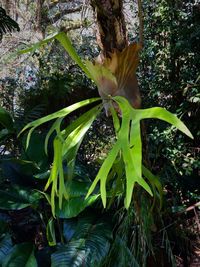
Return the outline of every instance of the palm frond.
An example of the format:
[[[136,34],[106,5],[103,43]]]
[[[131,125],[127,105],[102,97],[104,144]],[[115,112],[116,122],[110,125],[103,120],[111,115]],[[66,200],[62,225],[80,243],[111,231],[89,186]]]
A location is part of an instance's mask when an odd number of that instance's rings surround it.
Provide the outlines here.
[[[5,10],[1,7],[0,8],[0,41],[2,38],[3,34],[10,32],[16,31],[14,30],[20,31],[20,29],[18,23],[13,20],[12,18],[7,15]]]
[[[105,261],[103,265],[103,267],[125,267],[138,267],[140,266],[130,249],[128,247],[126,242],[121,238],[117,235],[113,243],[108,256],[107,256]]]
[[[21,130],[26,124],[31,122],[32,121],[37,119],[44,115],[45,110],[46,106],[43,104],[39,104],[35,106],[32,109],[27,111],[22,109],[19,109],[15,111],[15,120],[17,127],[17,129]]]

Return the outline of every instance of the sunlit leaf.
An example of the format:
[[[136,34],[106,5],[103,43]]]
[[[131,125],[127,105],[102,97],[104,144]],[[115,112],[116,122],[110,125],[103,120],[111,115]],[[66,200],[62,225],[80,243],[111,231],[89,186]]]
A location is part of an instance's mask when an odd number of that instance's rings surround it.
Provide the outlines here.
[[[90,197],[89,196],[94,190],[98,182],[101,181],[101,189],[100,187],[101,196],[104,207],[106,207],[106,180],[109,172],[118,154],[120,149],[120,145],[118,141],[113,147],[112,149],[105,160],[104,161],[96,177],[88,191],[86,198]]]
[[[65,49],[70,56],[79,66],[85,73],[89,78],[93,78],[91,76],[90,70],[89,72],[88,70],[79,56],[72,45],[71,42],[68,37],[64,32],[57,32],[49,36],[41,41],[34,44],[22,50],[18,51],[18,54],[22,54],[32,52],[36,50],[50,42],[54,40],[58,40]]]
[[[136,120],[149,119],[154,119],[154,118],[162,120],[171,124],[181,131],[182,132],[189,137],[193,139],[193,136],[189,130],[182,121],[175,116],[175,115],[163,108],[159,107],[152,107],[154,108],[144,109],[138,109],[133,111],[133,118],[134,116]]]
[[[33,245],[28,243],[22,243],[16,245],[11,249],[9,253],[4,259],[2,265],[2,267],[25,267],[38,267],[36,259],[34,255]]]
[[[82,107],[100,100],[100,98],[91,98],[93,99],[89,99],[81,101],[70,106],[62,109],[58,111],[46,116],[36,120],[26,125],[19,134],[19,135],[26,130],[30,128],[35,128],[40,126],[40,125],[57,118],[61,118],[66,116],[77,109],[81,108]],[[30,137],[33,130],[30,130],[32,132],[29,134],[28,141],[30,140]],[[28,143],[27,141],[27,146],[29,145],[29,141]]]
[[[51,134],[54,126],[57,133],[57,135],[54,140],[54,157],[53,164],[50,176],[45,187],[45,191],[52,183],[51,194],[51,202],[52,212],[55,217],[55,196],[58,196],[59,200],[59,208],[62,209],[63,198],[68,199],[68,193],[65,184],[65,176],[63,170],[63,161],[66,160],[67,162],[67,173],[66,175],[67,179],[71,179],[73,175],[75,162],[77,153],[80,145],[86,133],[90,127],[96,117],[99,113],[102,105],[98,105],[85,113],[73,122],[64,130],[60,132],[60,121],[57,120],[50,129]]]
[[[85,66],[84,64],[76,52],[70,41],[68,37],[64,32],[60,32],[60,33],[56,35],[56,39],[60,42],[65,49],[73,60],[74,60],[85,73],[89,78],[93,78],[91,76],[91,74]]]
[[[117,96],[112,99],[116,101],[121,111],[121,127],[119,122],[116,118],[116,113],[111,108],[111,113],[113,117],[113,120],[116,131],[117,140],[107,157],[104,161],[97,175],[89,189],[86,198],[92,194],[98,182],[100,182],[100,192],[104,208],[106,205],[106,183],[110,172],[111,175],[114,162],[118,154],[121,152],[125,167],[126,187],[125,207],[128,209],[131,203],[134,185],[136,183],[143,187],[152,197],[153,195],[150,185],[152,186],[153,192],[156,192],[160,195],[162,195],[162,188],[160,184],[150,171],[142,167],[142,149],[141,132],[140,121],[147,118],[158,118],[171,124],[187,135],[192,138],[192,135],[186,126],[174,115],[162,108],[140,109],[136,109],[132,108],[127,99]],[[145,180],[142,174],[148,179]]]
[[[90,196],[94,191],[99,181],[100,183],[100,193],[104,208],[106,206],[107,192],[106,185],[109,179],[117,173],[113,166],[114,166],[117,156],[120,156],[123,165],[122,169],[125,170],[126,187],[125,206],[128,210],[132,199],[133,190],[136,183],[143,187],[152,196],[152,191],[162,195],[162,188],[160,184],[149,170],[142,166],[142,150],[141,129],[140,124],[141,120],[154,118],[162,120],[171,124],[191,138],[194,138],[184,123],[173,114],[161,107],[155,107],[147,109],[134,109],[126,98],[120,96],[116,96],[111,99],[113,92],[107,93],[107,87],[121,89],[126,81],[131,77],[135,71],[139,61],[138,54],[140,46],[136,44],[132,44],[128,46],[121,52],[115,51],[101,64],[88,61],[83,62],[76,52],[66,34],[62,32],[53,35],[33,46],[27,50],[22,51],[22,53],[31,51],[52,40],[57,39],[62,45],[71,57],[85,73],[90,78],[94,80],[98,87],[104,101],[104,90],[107,103],[110,108],[116,135],[116,141],[104,161],[87,193],[85,201],[89,201],[94,196]],[[66,184],[65,177],[72,179],[77,152],[85,134],[98,114],[100,110],[98,106],[85,113],[69,125],[66,129],[62,130],[61,125],[63,118],[75,110],[79,108],[99,100],[101,98],[94,98],[79,102],[52,114],[39,119],[26,125],[22,132],[30,128],[27,138],[27,147],[32,133],[40,125],[51,120],[57,119],[52,125],[47,135],[45,142],[45,150],[47,153],[48,140],[55,130],[56,136],[54,139],[54,158],[50,176],[46,184],[45,191],[51,184],[51,194],[50,201],[54,217],[57,209],[57,200],[54,199],[58,197],[58,206],[61,211],[63,203],[63,198],[67,199],[65,203],[70,203],[73,199],[68,199],[69,195],[66,189]],[[112,101],[116,102],[121,112],[121,119],[119,120],[113,104],[112,108]],[[67,164],[67,171],[65,175],[63,169],[63,165],[66,160]],[[121,179],[122,174],[118,173],[117,178]],[[70,206],[66,206],[67,211]],[[131,56],[134,60],[130,61]]]
[[[62,118],[58,118],[52,125],[46,136],[45,141],[44,148],[45,146],[45,153],[48,154],[47,149],[48,151],[48,145],[49,139],[52,134],[54,131],[59,132],[60,130],[61,123],[63,119],[63,116]]]
[[[78,150],[83,139],[86,133],[91,126],[93,122],[96,118],[99,113],[100,113],[102,107],[102,103],[85,113],[67,127],[65,131],[64,130],[63,138],[67,137],[65,140],[63,147],[63,159],[67,159],[68,173],[68,178],[71,179],[73,174],[75,161]],[[71,128],[72,129],[76,128],[69,134]],[[77,128],[74,127],[76,127],[77,124]]]
[[[49,246],[55,246],[56,244],[55,230],[54,225],[54,219],[52,218],[50,218],[48,222],[46,230],[46,234]]]
[[[26,48],[19,51],[18,50],[18,54],[23,54],[35,51],[37,49],[38,49],[44,45],[45,45],[49,42],[53,40],[55,40],[55,39],[58,34],[57,32],[49,36],[45,39],[29,46],[30,47],[26,47]]]

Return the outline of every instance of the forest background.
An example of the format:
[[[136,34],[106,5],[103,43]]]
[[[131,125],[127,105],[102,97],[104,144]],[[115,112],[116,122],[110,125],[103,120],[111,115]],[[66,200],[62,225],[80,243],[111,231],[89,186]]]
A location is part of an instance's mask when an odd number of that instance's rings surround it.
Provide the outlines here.
[[[1,1],[1,5],[9,16],[18,23],[21,31],[3,34],[0,46],[0,102],[2,109],[0,113],[1,130],[0,135],[1,152],[0,179],[0,266],[22,266],[64,266],[194,266],[199,264],[199,243],[198,234],[200,229],[199,214],[199,170],[200,166],[199,149],[200,131],[199,127],[200,79],[200,1],[142,0],[143,46],[137,73],[142,100],[142,108],[158,106],[163,107],[175,114],[185,123],[195,137],[192,141],[174,128],[156,120],[151,120],[145,123],[147,159],[153,173],[157,175],[163,186],[163,202],[161,210],[157,202],[153,207],[147,196],[137,190],[131,206],[127,212],[123,206],[122,193],[113,200],[110,196],[110,204],[104,210],[97,193],[90,202],[85,202],[84,197],[102,162],[108,153],[114,138],[112,120],[106,117],[103,111],[87,133],[77,155],[74,184],[71,185],[71,198],[61,211],[57,211],[55,220],[51,214],[51,207],[42,192],[51,167],[53,158],[53,148],[50,144],[48,157],[44,150],[44,139],[51,125],[44,125],[32,135],[28,149],[25,149],[25,136],[16,137],[27,123],[85,99],[98,96],[98,90],[55,39],[41,47],[36,45],[33,51],[19,56],[17,52],[33,44],[58,31],[64,30],[70,38],[74,47],[81,58],[93,59],[99,55],[98,20],[95,7],[96,1],[77,1],[11,0]],[[141,31],[138,15],[138,1],[123,0],[118,2],[123,4],[123,15],[129,41],[138,43]],[[77,111],[64,122],[68,124],[80,115],[82,111]],[[115,188],[109,183],[111,193]]]

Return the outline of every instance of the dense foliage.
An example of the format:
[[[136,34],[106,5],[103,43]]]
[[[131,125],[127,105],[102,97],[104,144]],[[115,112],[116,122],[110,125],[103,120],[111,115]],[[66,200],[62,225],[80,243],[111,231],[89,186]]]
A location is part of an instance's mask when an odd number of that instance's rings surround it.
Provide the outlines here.
[[[63,119],[62,129],[77,126],[80,116],[88,129],[92,122],[85,114],[93,115],[92,121],[99,112],[98,117],[85,136],[78,153],[72,151],[77,157],[72,169],[64,161],[59,167],[66,176],[73,169],[73,179],[67,182],[67,199],[61,203],[61,210],[57,198],[55,203],[54,218],[51,211],[52,205],[51,190],[43,191],[53,169],[52,163],[55,159],[53,140],[57,140],[50,121],[33,132],[26,150],[26,134],[17,136],[24,126],[33,121],[82,100],[98,96],[95,85],[91,82],[65,52],[63,48],[58,48],[58,42],[54,41],[33,52],[29,60],[30,66],[23,77],[21,68],[15,76],[0,79],[0,99],[2,108],[0,110],[0,154],[0,266],[28,266],[32,267],[62,266],[137,267],[148,266],[175,266],[181,263],[185,266],[189,266],[190,258],[193,253],[193,247],[197,245],[198,220],[199,170],[200,165],[199,148],[200,129],[198,124],[200,95],[199,96],[200,81],[199,76],[200,46],[200,6],[193,1],[167,1],[159,0],[153,1],[143,0],[144,16],[144,37],[145,43],[138,72],[144,108],[161,106],[178,115],[194,135],[194,141],[188,138],[174,128],[155,120],[145,121],[145,127],[147,143],[147,158],[145,162],[156,176],[143,166],[144,177],[154,194],[153,199],[138,185],[134,189],[129,210],[124,209],[124,181],[122,177],[125,168],[119,156],[114,163],[107,179],[107,208],[103,209],[98,188],[86,199],[84,199],[109,151],[113,148],[116,141],[115,132],[118,122],[114,116],[115,129],[111,118],[106,119],[104,113],[93,106],[78,110]],[[97,54],[92,38],[85,38],[83,43],[79,46],[79,38],[72,35],[78,54],[92,58]],[[128,134],[130,119],[129,117],[123,130]],[[48,136],[48,147],[45,139],[50,128],[51,135]],[[59,136],[60,130],[58,125],[53,124]],[[64,135],[69,147],[71,139]],[[57,145],[57,156],[61,146]],[[48,154],[45,153],[45,143],[48,150]],[[134,142],[133,147],[141,144]],[[121,104],[124,111],[127,107]],[[104,174],[108,166],[104,167]],[[105,190],[103,198],[105,204]],[[39,67],[35,69],[36,62]]]
[[[199,187],[198,170],[200,166],[199,150],[200,132],[199,126],[197,122],[200,115],[200,111],[199,107],[200,99],[199,91],[200,87],[199,79],[200,61],[200,34],[199,5],[194,5],[194,1],[150,1],[145,1],[146,5],[144,9],[145,19],[144,33],[145,43],[145,48],[142,57],[141,68],[141,87],[144,94],[143,102],[145,106],[158,104],[166,107],[180,116],[194,135],[194,141],[186,139],[171,128],[163,131],[163,125],[154,124],[152,128],[149,124],[149,149],[150,159],[155,169],[160,172],[164,180],[172,185],[175,190],[175,195],[180,185],[184,192],[189,190],[194,197],[193,192]],[[182,202],[179,198],[178,203]]]

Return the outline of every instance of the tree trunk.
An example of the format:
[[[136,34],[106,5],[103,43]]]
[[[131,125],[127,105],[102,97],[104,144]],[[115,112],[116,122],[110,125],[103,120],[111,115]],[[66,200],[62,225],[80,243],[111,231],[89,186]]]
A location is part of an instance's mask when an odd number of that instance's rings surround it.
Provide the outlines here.
[[[18,21],[19,13],[18,15],[19,5],[19,0],[15,0],[14,3],[14,11],[15,15],[14,13],[15,17],[15,21]]]
[[[97,26],[97,41],[102,51],[104,56],[109,56],[109,53],[113,51],[113,49],[118,49],[116,50],[122,51],[128,44],[126,28],[123,12],[123,0],[91,0],[91,4],[93,8],[95,14]]]
[[[36,30],[39,32],[41,32],[43,37],[44,37],[44,28],[42,24],[42,15],[44,0],[37,0],[36,3]]]
[[[136,74],[136,70],[138,61],[139,44],[128,45],[128,43],[125,20],[123,13],[123,0],[91,0],[91,4],[93,8],[95,14],[97,27],[97,42],[100,47],[102,51],[98,60],[98,63],[109,69],[115,77],[117,82],[115,85],[108,79],[104,77],[101,78],[102,82],[98,87],[100,96],[104,99],[107,99],[109,95],[113,96],[117,96],[117,95],[125,97],[134,108],[140,108],[140,96]]]
[[[11,9],[11,0],[3,0],[2,3],[3,8],[6,10],[7,15],[10,15]]]

